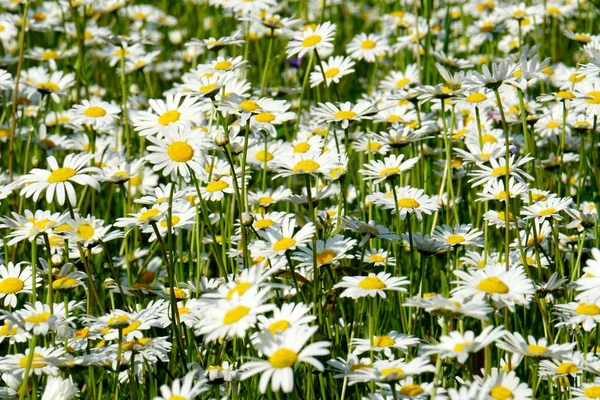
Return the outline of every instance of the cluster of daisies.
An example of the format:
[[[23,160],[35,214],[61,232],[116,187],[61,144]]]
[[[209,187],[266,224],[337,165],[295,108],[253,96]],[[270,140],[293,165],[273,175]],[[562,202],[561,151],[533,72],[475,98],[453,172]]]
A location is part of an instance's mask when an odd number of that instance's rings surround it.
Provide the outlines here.
[[[350,1],[198,0],[139,3],[125,0],[0,0],[0,95],[3,104],[0,129],[0,398],[56,400],[138,398],[160,400],[279,398],[354,400],[459,400],[600,399],[600,232],[597,208],[600,198],[600,43],[595,2],[556,0],[515,4],[488,0],[379,2]]]

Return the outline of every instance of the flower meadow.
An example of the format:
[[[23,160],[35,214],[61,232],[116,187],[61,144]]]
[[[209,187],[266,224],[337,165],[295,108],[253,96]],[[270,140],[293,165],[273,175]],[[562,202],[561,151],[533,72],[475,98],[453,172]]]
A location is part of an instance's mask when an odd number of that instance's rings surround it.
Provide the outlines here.
[[[600,5],[594,0],[530,0],[521,3],[503,0],[281,0],[55,0],[0,0],[0,399],[305,400],[457,400],[600,399],[600,232],[597,209],[600,198],[600,35]]]

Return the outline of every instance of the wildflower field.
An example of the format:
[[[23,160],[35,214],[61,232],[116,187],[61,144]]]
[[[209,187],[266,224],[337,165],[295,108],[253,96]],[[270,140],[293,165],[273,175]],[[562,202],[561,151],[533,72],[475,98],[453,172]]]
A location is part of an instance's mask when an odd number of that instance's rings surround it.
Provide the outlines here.
[[[457,400],[600,399],[600,232],[597,209],[600,197],[600,4],[595,0],[400,0],[147,0],[0,0],[0,399],[300,400]]]

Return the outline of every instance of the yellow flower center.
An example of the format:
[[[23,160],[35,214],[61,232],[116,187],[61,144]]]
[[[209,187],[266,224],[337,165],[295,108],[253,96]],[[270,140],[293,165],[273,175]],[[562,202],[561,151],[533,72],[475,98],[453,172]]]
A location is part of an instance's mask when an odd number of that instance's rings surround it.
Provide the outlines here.
[[[78,281],[75,279],[67,277],[61,277],[52,282],[52,283],[53,288],[58,290],[65,289],[70,289],[75,287],[78,286]]]
[[[411,83],[411,81],[410,79],[405,77],[406,78],[399,79],[396,83],[396,87],[399,88],[403,87]]]
[[[600,398],[600,385],[593,385],[595,386],[590,386],[586,388],[584,392],[584,396],[590,398]]]
[[[495,386],[494,386],[490,392],[490,395],[493,399],[498,400],[509,400],[514,398],[513,393],[507,388],[503,386],[497,385]]]
[[[420,395],[424,391],[421,387],[420,385],[414,384],[405,384],[407,385],[403,385],[399,391],[400,395],[412,397]]]
[[[227,325],[233,324],[237,322],[247,315],[250,311],[250,308],[240,305],[233,308],[226,313],[223,320],[223,323]]]
[[[387,376],[386,377],[391,375],[396,377],[397,378],[401,377],[405,373],[401,368],[395,367],[391,367],[393,368],[388,368],[380,370],[380,372],[383,376]]]
[[[245,111],[250,112],[251,112],[261,108],[260,107],[255,100],[245,100],[240,103],[240,107],[242,107]]]
[[[375,48],[376,44],[376,42],[372,40],[366,40],[361,43],[361,48],[364,49],[371,49]]]
[[[16,325],[11,325],[11,323],[9,322],[5,322],[4,325],[0,326],[0,336],[13,336],[18,333],[18,329]]]
[[[159,212],[159,210],[154,208],[146,211],[142,212],[138,220],[145,221],[152,218],[157,216]]]
[[[269,361],[273,368],[288,368],[292,366],[296,363],[298,359],[298,355],[295,351],[285,348],[281,348],[273,353],[269,358]]]
[[[473,342],[471,341],[465,341],[467,342],[459,343],[458,343],[454,346],[453,351],[458,353],[466,351],[464,349],[465,346],[469,346],[473,344]]]
[[[186,400],[188,399],[184,396],[176,395],[171,395],[168,400]]]
[[[357,114],[353,111],[339,111],[334,114],[334,116],[335,118],[340,119],[351,119],[357,116]]]
[[[509,288],[503,281],[496,277],[488,277],[479,282],[476,289],[483,291],[487,293],[496,294],[505,294],[509,292]]]
[[[303,160],[299,162],[293,167],[293,171],[297,173],[308,173],[316,171],[320,166],[318,163],[312,160]]]
[[[317,35],[311,35],[304,39],[301,44],[303,48],[304,47],[311,47],[316,45],[321,42],[322,38],[321,36]]]
[[[465,241],[466,239],[464,236],[460,235],[451,235],[447,237],[447,241],[452,245],[459,245]]]
[[[51,183],[55,183],[64,182],[76,175],[76,170],[72,168],[67,167],[63,167],[57,169],[53,171],[52,172],[48,178],[48,182]]]
[[[296,245],[296,240],[292,238],[283,238],[279,240],[273,245],[273,250],[276,251],[283,251],[287,250]]]
[[[382,169],[379,175],[382,177],[386,177],[398,174],[400,173],[400,168],[398,167],[392,167],[388,168]]]
[[[395,340],[389,336],[385,335],[381,335],[383,336],[375,336],[373,340],[373,346],[383,348],[391,346],[395,344]]]
[[[49,82],[40,83],[36,85],[36,88],[41,91],[52,92],[56,92],[60,90],[59,86],[56,84],[52,82],[48,81]]]
[[[323,265],[328,264],[338,255],[335,251],[327,249],[317,255],[317,261],[318,265]]]
[[[25,321],[31,323],[35,325],[45,322],[51,317],[51,313],[47,312],[41,312],[43,313],[36,314],[25,318]]]
[[[261,197],[258,199],[258,203],[263,206],[271,204],[274,200],[274,198],[269,196],[264,196],[266,197]]]
[[[78,237],[84,240],[88,240],[94,235],[95,231],[94,227],[92,225],[88,224],[83,224],[78,227],[77,232]]]
[[[296,144],[293,149],[294,153],[306,153],[310,148],[311,147],[309,143],[305,142],[301,142],[297,144]]]
[[[335,68],[329,68],[325,73],[325,77],[328,78],[332,78],[336,76],[340,73],[340,70],[341,69],[333,67]]]
[[[234,295],[236,293],[241,296],[242,295],[252,286],[252,283],[248,282],[243,282],[239,283],[234,287],[230,289],[226,296],[226,297],[229,301]]]
[[[572,362],[562,362],[556,369],[556,373],[559,374],[571,374],[575,373],[580,369]]]
[[[379,254],[373,254],[369,256],[369,261],[375,263],[380,263],[385,261],[385,257],[383,255]]]
[[[403,198],[399,200],[398,201],[398,206],[402,208],[416,208],[420,206],[420,203],[415,200],[412,198]]]
[[[528,347],[529,351],[533,356],[537,356],[541,355],[546,351],[547,347],[534,344],[529,344]]]
[[[104,117],[107,113],[105,109],[101,107],[95,106],[93,106],[88,108],[84,111],[84,115],[91,118],[99,118]]]
[[[166,126],[170,124],[178,121],[181,115],[179,111],[175,110],[171,110],[166,112],[159,117],[158,121],[162,126]]]
[[[211,193],[224,190],[225,189],[229,187],[229,184],[224,181],[221,180],[217,181],[208,183],[206,187],[206,191]]]
[[[593,303],[580,303],[577,307],[575,311],[577,313],[583,315],[596,315],[600,314],[600,307]]]
[[[484,94],[477,92],[475,93],[473,93],[468,96],[467,96],[466,100],[471,103],[479,103],[484,101],[488,99],[487,98]]]
[[[590,104],[600,104],[600,91],[594,91],[586,93],[588,94],[586,95],[592,98],[586,98],[586,102],[587,102]]]
[[[5,279],[0,282],[0,293],[7,294],[12,294],[20,292],[24,287],[24,282],[18,278],[10,277]]]
[[[546,124],[547,128],[551,129],[555,129],[560,127],[560,125],[559,123],[554,121],[551,121]]]
[[[491,174],[495,177],[502,176],[503,176],[512,171],[512,168],[504,166],[500,166],[493,169]]]
[[[31,365],[30,367],[34,369],[42,368],[46,366],[47,364],[45,361],[44,356],[40,354],[36,353],[34,353],[32,359]],[[28,354],[24,356],[19,360],[19,367],[24,369],[27,367],[29,360],[29,354]]]
[[[274,155],[270,152],[266,152],[263,150],[256,152],[256,159],[261,162],[270,161],[274,159]]]
[[[200,87],[199,90],[200,92],[204,93],[208,93],[212,92],[215,88],[216,87],[216,83],[212,83]]]
[[[371,144],[370,142],[369,149],[371,151],[377,151],[382,148],[382,143],[376,142],[372,142]]]
[[[280,320],[273,323],[269,326],[268,330],[274,335],[280,332],[284,332],[289,328],[290,324],[287,320]]]
[[[556,209],[554,208],[549,208],[544,210],[543,210],[539,212],[539,216],[546,216],[551,215],[556,212]]]
[[[369,276],[363,279],[362,279],[358,286],[363,289],[368,290],[380,290],[386,288],[386,284],[377,277],[375,276]]]
[[[273,121],[276,118],[275,115],[269,112],[261,112],[255,116],[255,118],[258,122],[265,123],[269,123]]]
[[[52,50],[47,50],[43,52],[42,53],[41,55],[42,59],[47,60],[54,59],[54,60],[59,58],[59,55],[56,51]]]
[[[180,141],[175,141],[168,146],[167,151],[168,154],[171,159],[176,162],[186,162],[191,160],[194,154],[194,150],[188,143]]]
[[[172,227],[176,225],[181,219],[179,216],[173,215],[171,219],[171,225]],[[165,218],[165,220],[160,222],[160,224],[163,228],[167,229],[168,227],[168,222]]]
[[[218,62],[217,62],[214,67],[215,70],[228,70],[230,67],[231,69],[232,64],[230,61],[226,60]]]
[[[254,225],[256,229],[264,229],[270,227],[274,225],[274,221],[270,219],[266,218],[258,220],[257,220]]]
[[[568,91],[560,91],[555,94],[556,98],[568,99],[572,99],[576,97],[575,96],[572,92]]]

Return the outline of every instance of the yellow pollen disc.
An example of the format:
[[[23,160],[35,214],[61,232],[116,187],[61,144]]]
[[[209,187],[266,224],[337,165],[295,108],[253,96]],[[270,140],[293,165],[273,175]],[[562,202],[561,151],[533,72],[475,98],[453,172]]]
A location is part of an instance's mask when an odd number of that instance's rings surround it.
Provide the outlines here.
[[[447,241],[452,245],[459,245],[463,243],[466,240],[464,236],[460,235],[451,235],[447,237]]]
[[[208,183],[206,187],[206,191],[211,193],[224,190],[225,189],[229,187],[229,184],[224,181],[221,180],[217,181]]]
[[[4,325],[0,326],[0,336],[13,336],[18,333],[18,329],[16,325],[12,325],[12,327],[10,322],[5,322]]]
[[[399,122],[403,120],[402,117],[401,117],[397,115],[390,115],[389,117],[388,115],[387,121],[390,122],[394,123],[395,122]]]
[[[51,59],[55,60],[59,58],[59,54],[56,51],[52,50],[47,50],[43,52],[42,51],[41,57],[45,60],[51,60]]]
[[[223,320],[223,323],[227,325],[233,324],[237,322],[247,315],[250,311],[250,308],[240,305],[233,308],[226,313]]]
[[[398,201],[398,206],[402,208],[416,208],[420,206],[420,203],[415,200],[412,198],[403,198],[399,200]]]
[[[580,303],[577,307],[575,311],[577,313],[583,315],[596,315],[600,314],[600,307],[593,303]]]
[[[239,283],[234,287],[230,289],[226,296],[226,297],[229,301],[234,295],[236,293],[240,296],[244,294],[252,285],[252,283],[248,282],[243,282]]]
[[[593,92],[589,92],[588,91],[587,96],[591,98],[586,98],[586,102],[590,104],[600,104],[600,91],[591,91]]]
[[[316,45],[321,42],[322,38],[321,36],[317,35],[311,35],[303,40],[301,44],[303,48],[304,47],[311,47]]]
[[[48,312],[43,312],[38,314],[30,316],[25,318],[25,321],[31,323],[35,325],[48,321],[48,320],[51,316],[52,315]]]
[[[166,126],[170,124],[178,121],[181,115],[179,111],[175,110],[171,110],[166,112],[159,117],[158,121],[162,126]]]
[[[575,96],[572,92],[568,91],[558,91],[555,96],[556,98],[567,99],[571,99],[575,98]]]
[[[0,282],[0,293],[7,294],[12,294],[20,292],[24,287],[24,282],[18,278],[10,277],[5,279]]]
[[[366,40],[361,43],[361,48],[364,49],[371,49],[375,48],[376,44],[376,42],[372,40]]]
[[[377,277],[375,276],[368,276],[361,280],[361,282],[357,285],[361,288],[367,290],[380,290],[386,288],[386,284]]]
[[[104,117],[107,113],[105,109],[101,107],[95,106],[93,106],[88,108],[84,111],[84,115],[91,118],[99,118]]]
[[[48,178],[48,182],[51,183],[55,183],[64,182],[76,175],[76,170],[72,168],[67,167],[63,167],[57,169],[53,171],[52,172]]]
[[[491,294],[505,294],[509,292],[509,288],[503,281],[496,277],[490,277],[484,279],[477,284],[477,289]]]
[[[94,235],[95,231],[93,226],[89,224],[83,224],[78,227],[77,232],[78,237],[84,240],[89,240]]]
[[[250,112],[260,109],[260,107],[255,100],[245,100],[240,103],[240,107],[242,107],[245,111]]]
[[[398,167],[389,167],[391,168],[386,168],[382,170],[379,174],[382,177],[386,177],[399,174],[400,172],[400,168]]]
[[[261,162],[270,161],[274,159],[274,155],[273,154],[269,152],[266,152],[263,150],[256,152],[256,159]]]
[[[373,254],[369,256],[369,261],[375,263],[380,263],[385,261],[385,257],[383,255],[379,254]]]
[[[493,169],[491,173],[493,177],[503,176],[512,171],[512,168],[504,166],[500,166]]]
[[[529,344],[528,347],[530,353],[534,356],[539,356],[543,354],[546,351],[547,347],[545,346],[541,346],[533,344]]]
[[[400,368],[396,367],[391,367],[393,368],[389,368],[380,370],[380,373],[384,376],[389,376],[391,375],[396,377],[399,378],[404,375],[405,372]]]
[[[317,261],[318,265],[323,265],[331,263],[333,260],[337,255],[335,251],[327,249],[317,255]]]
[[[340,72],[339,68],[335,68],[329,68],[325,73],[325,77],[328,78],[332,78],[338,75]]]
[[[275,115],[269,112],[261,112],[255,116],[255,118],[258,122],[265,123],[269,123],[273,121],[276,118]]]
[[[396,83],[396,87],[399,88],[403,87],[411,83],[411,81],[410,79],[405,77],[406,78],[399,79]]]
[[[52,92],[56,92],[60,90],[59,86],[57,84],[47,81],[49,82],[40,83],[36,85],[36,88],[41,91]]]
[[[555,129],[560,127],[560,125],[559,123],[554,121],[551,121],[547,123],[546,127],[550,129]]]
[[[273,245],[273,250],[276,251],[285,251],[289,249],[294,246],[295,246],[296,242],[296,240],[292,238],[283,238],[279,240]]]
[[[176,225],[181,219],[179,216],[173,215],[171,219],[171,225],[172,227]],[[160,224],[163,228],[167,229],[168,227],[167,219],[163,221],[161,221]]]
[[[178,395],[171,395],[168,400],[187,400],[187,397]]]
[[[258,203],[263,206],[270,205],[273,201],[274,203],[274,198],[269,196],[264,196],[266,197],[261,197],[258,199]]]
[[[543,210],[539,212],[539,216],[546,216],[551,215],[556,212],[556,209],[554,208],[549,208],[544,210]]]
[[[31,365],[30,367],[34,369],[42,368],[46,366],[47,364],[43,355],[36,353],[34,353],[32,359]],[[19,360],[19,367],[24,369],[27,367],[29,360],[29,354],[28,354],[24,356]]]
[[[293,171],[297,173],[308,173],[316,171],[320,166],[318,163],[312,160],[303,160],[299,162],[293,167]]]
[[[498,142],[497,138],[490,134],[485,134],[482,136],[482,140],[483,144],[488,143],[496,143]]]
[[[177,141],[170,144],[167,149],[167,153],[172,160],[176,162],[186,162],[191,160],[194,154],[194,150],[187,142]]]
[[[375,336],[373,340],[373,346],[375,347],[379,347],[383,348],[391,346],[395,344],[395,340],[389,336],[385,335],[381,335],[383,336]]]
[[[306,153],[310,148],[311,147],[309,143],[305,142],[301,142],[301,143],[296,144],[293,149],[294,153]]]
[[[381,149],[382,145],[382,143],[376,142],[372,142],[371,144],[370,142],[369,149],[371,151],[377,151]]]
[[[404,396],[414,397],[419,395],[423,393],[424,391],[421,387],[420,385],[414,384],[405,384],[407,385],[403,385],[399,391],[400,394]]]
[[[357,116],[357,114],[353,111],[339,111],[334,114],[334,116],[335,118],[340,119],[351,119]]]
[[[218,62],[217,62],[214,67],[215,70],[228,70],[230,67],[231,69],[232,64],[230,61],[226,60]]]
[[[591,39],[588,35],[582,34],[576,34],[574,37],[575,40],[581,42],[585,43],[589,43],[591,40]]]
[[[273,353],[269,358],[269,361],[272,367],[280,369],[281,368],[288,368],[292,366],[296,363],[298,359],[298,355],[295,351],[285,348],[281,348]]]
[[[477,92],[475,93],[473,93],[468,96],[467,96],[466,100],[471,103],[479,103],[484,101],[488,99],[487,98],[484,94]]]
[[[139,219],[145,221],[158,215],[159,211],[159,210],[154,208],[143,212],[140,216]]]
[[[513,393],[507,388],[503,386],[497,385],[491,389],[491,390],[489,394],[493,399],[498,400],[509,400],[514,398]]]
[[[280,320],[273,323],[269,326],[268,330],[274,335],[280,332],[284,332],[289,328],[290,324],[287,320]]]
[[[458,353],[466,351],[464,349],[465,346],[469,346],[473,344],[473,342],[471,341],[466,341],[468,342],[458,343],[454,346],[453,351]]]
[[[264,229],[270,227],[274,225],[274,221],[270,219],[266,218],[265,219],[261,219],[256,221],[254,225],[255,228],[258,229]]]
[[[78,286],[78,282],[76,279],[65,277],[61,277],[52,282],[52,284],[53,288],[59,290],[70,289],[75,287]]]
[[[588,398],[600,398],[600,385],[593,385],[595,386],[590,386],[586,388],[583,395]]]
[[[579,369],[574,363],[570,362],[563,362],[557,367],[556,372],[558,374],[571,374],[576,373]]]

